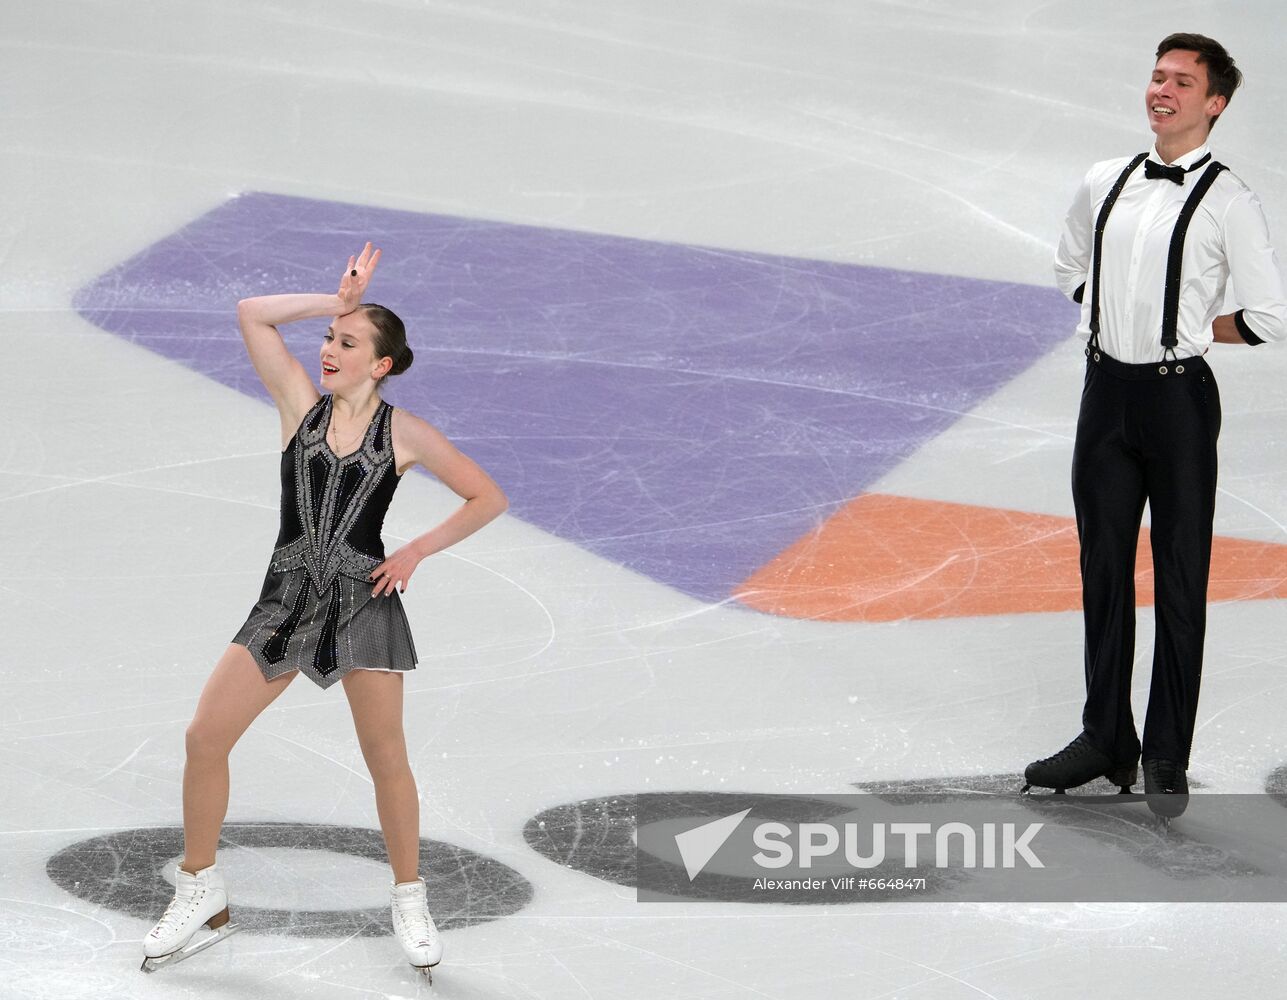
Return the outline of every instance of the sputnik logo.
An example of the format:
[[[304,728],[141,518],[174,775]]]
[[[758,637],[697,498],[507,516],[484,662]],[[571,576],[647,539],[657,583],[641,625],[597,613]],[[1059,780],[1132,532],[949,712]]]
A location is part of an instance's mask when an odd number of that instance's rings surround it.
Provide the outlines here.
[[[707,823],[675,836],[675,841],[685,865],[689,880],[692,882],[714,855],[727,840],[745,817],[751,812],[751,807],[742,811]]]

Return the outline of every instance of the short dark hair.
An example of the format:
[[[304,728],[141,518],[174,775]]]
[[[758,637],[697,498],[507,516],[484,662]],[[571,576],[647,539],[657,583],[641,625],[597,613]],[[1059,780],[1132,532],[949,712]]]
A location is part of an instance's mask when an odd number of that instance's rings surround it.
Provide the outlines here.
[[[363,303],[360,307],[375,331],[373,346],[376,358],[390,357],[393,362],[392,368],[380,381],[392,375],[400,374],[411,366],[413,359],[413,352],[407,342],[404,323],[393,311],[382,305],[374,303]]]
[[[1220,43],[1209,37],[1200,34],[1180,32],[1169,35],[1160,42],[1155,56],[1159,59],[1167,52],[1174,50],[1192,51],[1197,53],[1197,62],[1206,66],[1208,75],[1208,96],[1215,95],[1223,96],[1227,104],[1232,98],[1234,91],[1241,85],[1243,78],[1233,59]],[[1219,115],[1211,118],[1212,127]]]

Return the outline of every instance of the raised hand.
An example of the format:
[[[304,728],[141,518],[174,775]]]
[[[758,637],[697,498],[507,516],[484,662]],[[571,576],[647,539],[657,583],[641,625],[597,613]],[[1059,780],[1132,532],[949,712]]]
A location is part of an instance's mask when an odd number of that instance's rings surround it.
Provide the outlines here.
[[[338,297],[341,303],[341,316],[353,311],[361,304],[362,296],[366,289],[382,253],[380,249],[372,250],[372,244],[367,242],[359,257],[350,257],[339,286]]]

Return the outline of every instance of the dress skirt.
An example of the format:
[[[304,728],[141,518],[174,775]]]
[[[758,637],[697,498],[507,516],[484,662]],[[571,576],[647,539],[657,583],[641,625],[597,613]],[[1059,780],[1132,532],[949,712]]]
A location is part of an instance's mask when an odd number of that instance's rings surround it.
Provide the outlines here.
[[[258,602],[231,642],[247,647],[267,681],[296,669],[325,689],[354,669],[364,668],[408,672],[416,667],[417,659],[410,628],[397,591],[385,596],[372,598],[373,582],[336,574],[330,586],[320,593],[305,567],[278,572],[269,567]]]

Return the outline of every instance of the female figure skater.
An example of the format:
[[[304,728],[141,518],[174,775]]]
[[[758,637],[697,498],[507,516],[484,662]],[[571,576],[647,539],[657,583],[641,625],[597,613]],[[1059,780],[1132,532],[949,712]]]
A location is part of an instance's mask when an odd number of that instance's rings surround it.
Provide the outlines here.
[[[360,302],[382,253],[367,243],[359,257],[350,259],[337,294],[286,294],[245,299],[238,304],[238,320],[250,359],[279,410],[283,438],[281,528],[259,601],[209,676],[187,733],[183,791],[185,856],[176,874],[176,896],[145,940],[145,972],[190,956],[232,933],[224,880],[215,867],[216,848],[229,797],[228,754],[247,727],[302,672],[323,688],[342,680],[364,758],[374,782],[377,808],[393,873],[392,926],[411,964],[426,974],[441,960],[442,946],[427,907],[425,884],[419,873],[419,801],[402,734],[403,674],[416,666],[414,647],[399,598],[421,560],[472,534],[507,509],[506,497],[489,476],[428,423],[381,400],[379,391],[385,377],[405,371],[412,359],[402,322],[385,307]],[[466,501],[451,517],[386,557],[380,535],[385,512],[402,474],[418,463]],[[278,323],[333,316],[320,348],[322,396],[277,332]],[[215,932],[196,944],[190,943],[202,925]]]

